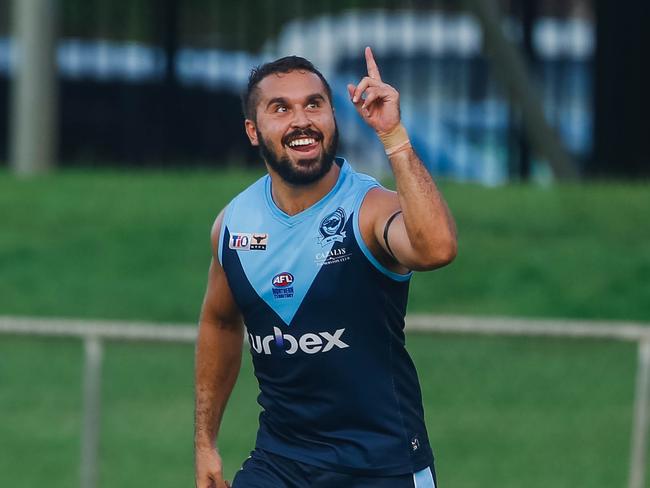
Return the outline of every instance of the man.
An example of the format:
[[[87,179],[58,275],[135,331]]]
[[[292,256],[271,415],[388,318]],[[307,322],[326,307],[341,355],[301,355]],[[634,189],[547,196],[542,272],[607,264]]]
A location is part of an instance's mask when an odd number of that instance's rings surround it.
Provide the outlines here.
[[[365,50],[368,75],[356,85],[348,85],[349,96],[361,117],[374,129],[384,145],[395,177],[397,192],[387,191],[372,178],[355,172],[345,160],[335,157],[338,135],[329,84],[309,61],[298,57],[283,58],[253,70],[243,99],[246,132],[253,146],[258,146],[269,173],[235,198],[218,216],[212,230],[213,259],[201,314],[196,355],[196,397],[195,430],[196,487],[225,488],[221,460],[215,443],[225,406],[239,372],[245,322],[263,407],[255,448],[233,480],[233,488],[329,487],[418,488],[435,486],[433,458],[425,426],[421,395],[415,368],[404,346],[404,317],[411,270],[429,270],[449,264],[456,255],[455,224],[442,197],[411,146],[400,120],[399,92],[382,81],[370,48]]]

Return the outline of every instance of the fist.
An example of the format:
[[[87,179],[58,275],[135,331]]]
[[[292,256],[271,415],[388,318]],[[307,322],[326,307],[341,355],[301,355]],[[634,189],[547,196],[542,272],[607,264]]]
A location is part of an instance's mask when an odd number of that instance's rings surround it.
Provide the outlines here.
[[[196,488],[230,488],[230,482],[223,480],[222,461],[218,452],[214,447],[208,448],[197,448],[195,452],[195,484]]]

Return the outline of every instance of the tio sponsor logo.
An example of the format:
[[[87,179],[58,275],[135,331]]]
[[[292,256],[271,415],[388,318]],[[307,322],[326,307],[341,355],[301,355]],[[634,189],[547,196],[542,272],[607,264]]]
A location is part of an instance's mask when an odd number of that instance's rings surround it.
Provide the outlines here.
[[[243,251],[252,251],[250,250],[266,251],[268,240],[268,234],[264,233],[249,233],[233,232],[229,241],[229,248],[234,250]]]
[[[248,250],[250,247],[250,234],[233,233],[231,236],[229,246],[231,249],[242,250]]]
[[[249,334],[250,343],[254,351],[260,354],[272,355],[271,344],[272,342],[287,354],[293,355],[299,350],[307,354],[313,354],[330,351],[335,347],[342,349],[349,347],[341,338],[345,329],[337,329],[333,334],[328,332],[307,333],[297,338],[289,334],[283,334],[278,327],[273,327],[274,334],[262,337]]]

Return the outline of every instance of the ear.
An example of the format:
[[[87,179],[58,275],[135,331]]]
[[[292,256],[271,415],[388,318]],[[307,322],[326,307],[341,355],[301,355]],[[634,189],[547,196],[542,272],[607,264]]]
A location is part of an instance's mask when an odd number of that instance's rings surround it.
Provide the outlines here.
[[[252,146],[258,146],[259,144],[256,128],[255,122],[249,119],[245,119],[245,130],[248,137],[250,141]]]

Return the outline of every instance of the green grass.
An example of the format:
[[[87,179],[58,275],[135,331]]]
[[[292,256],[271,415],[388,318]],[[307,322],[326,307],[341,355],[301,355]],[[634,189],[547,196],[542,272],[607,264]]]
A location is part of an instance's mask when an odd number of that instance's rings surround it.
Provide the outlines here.
[[[58,177],[16,182],[5,174],[0,181],[0,214],[3,220],[3,231],[0,235],[0,266],[3,278],[0,284],[0,311],[5,314],[20,314],[194,321],[197,316],[210,257],[209,233],[212,222],[230,195],[245,186],[251,175],[231,174],[180,174],[144,173],[129,174],[111,173],[68,173]]]
[[[60,316],[195,322],[201,302],[209,258],[209,230],[214,217],[229,199],[258,175],[247,173],[69,172],[22,181],[0,172],[0,315]],[[468,487],[623,486],[626,480],[636,350],[632,345],[614,343],[467,337],[412,334],[407,341],[422,382],[428,426],[436,454],[441,486]],[[544,188],[513,186],[492,189],[447,183],[442,186],[459,226],[460,250],[457,260],[444,270],[414,276],[409,311],[417,312],[638,320],[650,321],[650,228],[647,224],[650,192],[642,185],[593,185]],[[161,487],[192,486],[192,347],[177,345],[108,344],[105,357],[102,414],[101,481],[107,487],[149,485]],[[0,337],[0,470],[2,482],[13,487],[75,487],[79,468],[81,347],[77,342]],[[220,446],[230,479],[252,447],[257,423],[256,384],[247,355],[221,431]]]
[[[0,215],[3,221],[0,236],[0,313],[8,314],[146,319],[168,321],[194,321],[201,301],[209,256],[209,233],[213,219],[230,198],[258,176],[250,173],[65,172],[56,176],[22,181],[0,172]],[[459,226],[459,256],[451,266],[433,273],[417,274],[413,281],[410,310],[421,312],[650,320],[650,225],[646,225],[650,207],[650,193],[644,185],[595,185],[546,188],[515,186],[492,189],[468,185],[446,184],[442,186]]]
[[[427,421],[443,486],[468,487],[498,486],[511,488],[556,486],[564,488],[624,486],[627,470],[635,360],[635,348],[629,344],[498,338],[410,335],[408,345],[420,373]],[[101,486],[126,487],[144,484],[160,487],[192,486],[192,348],[188,346],[115,344],[107,347],[104,373],[101,460]],[[41,485],[64,488],[75,485],[78,469],[80,426],[80,385],[81,347],[76,342],[1,338],[0,347],[0,413],[0,471],[12,487],[25,488]],[[240,378],[224,418],[220,442],[226,473],[230,480],[253,446],[257,419],[256,388],[250,361],[246,355]]]

